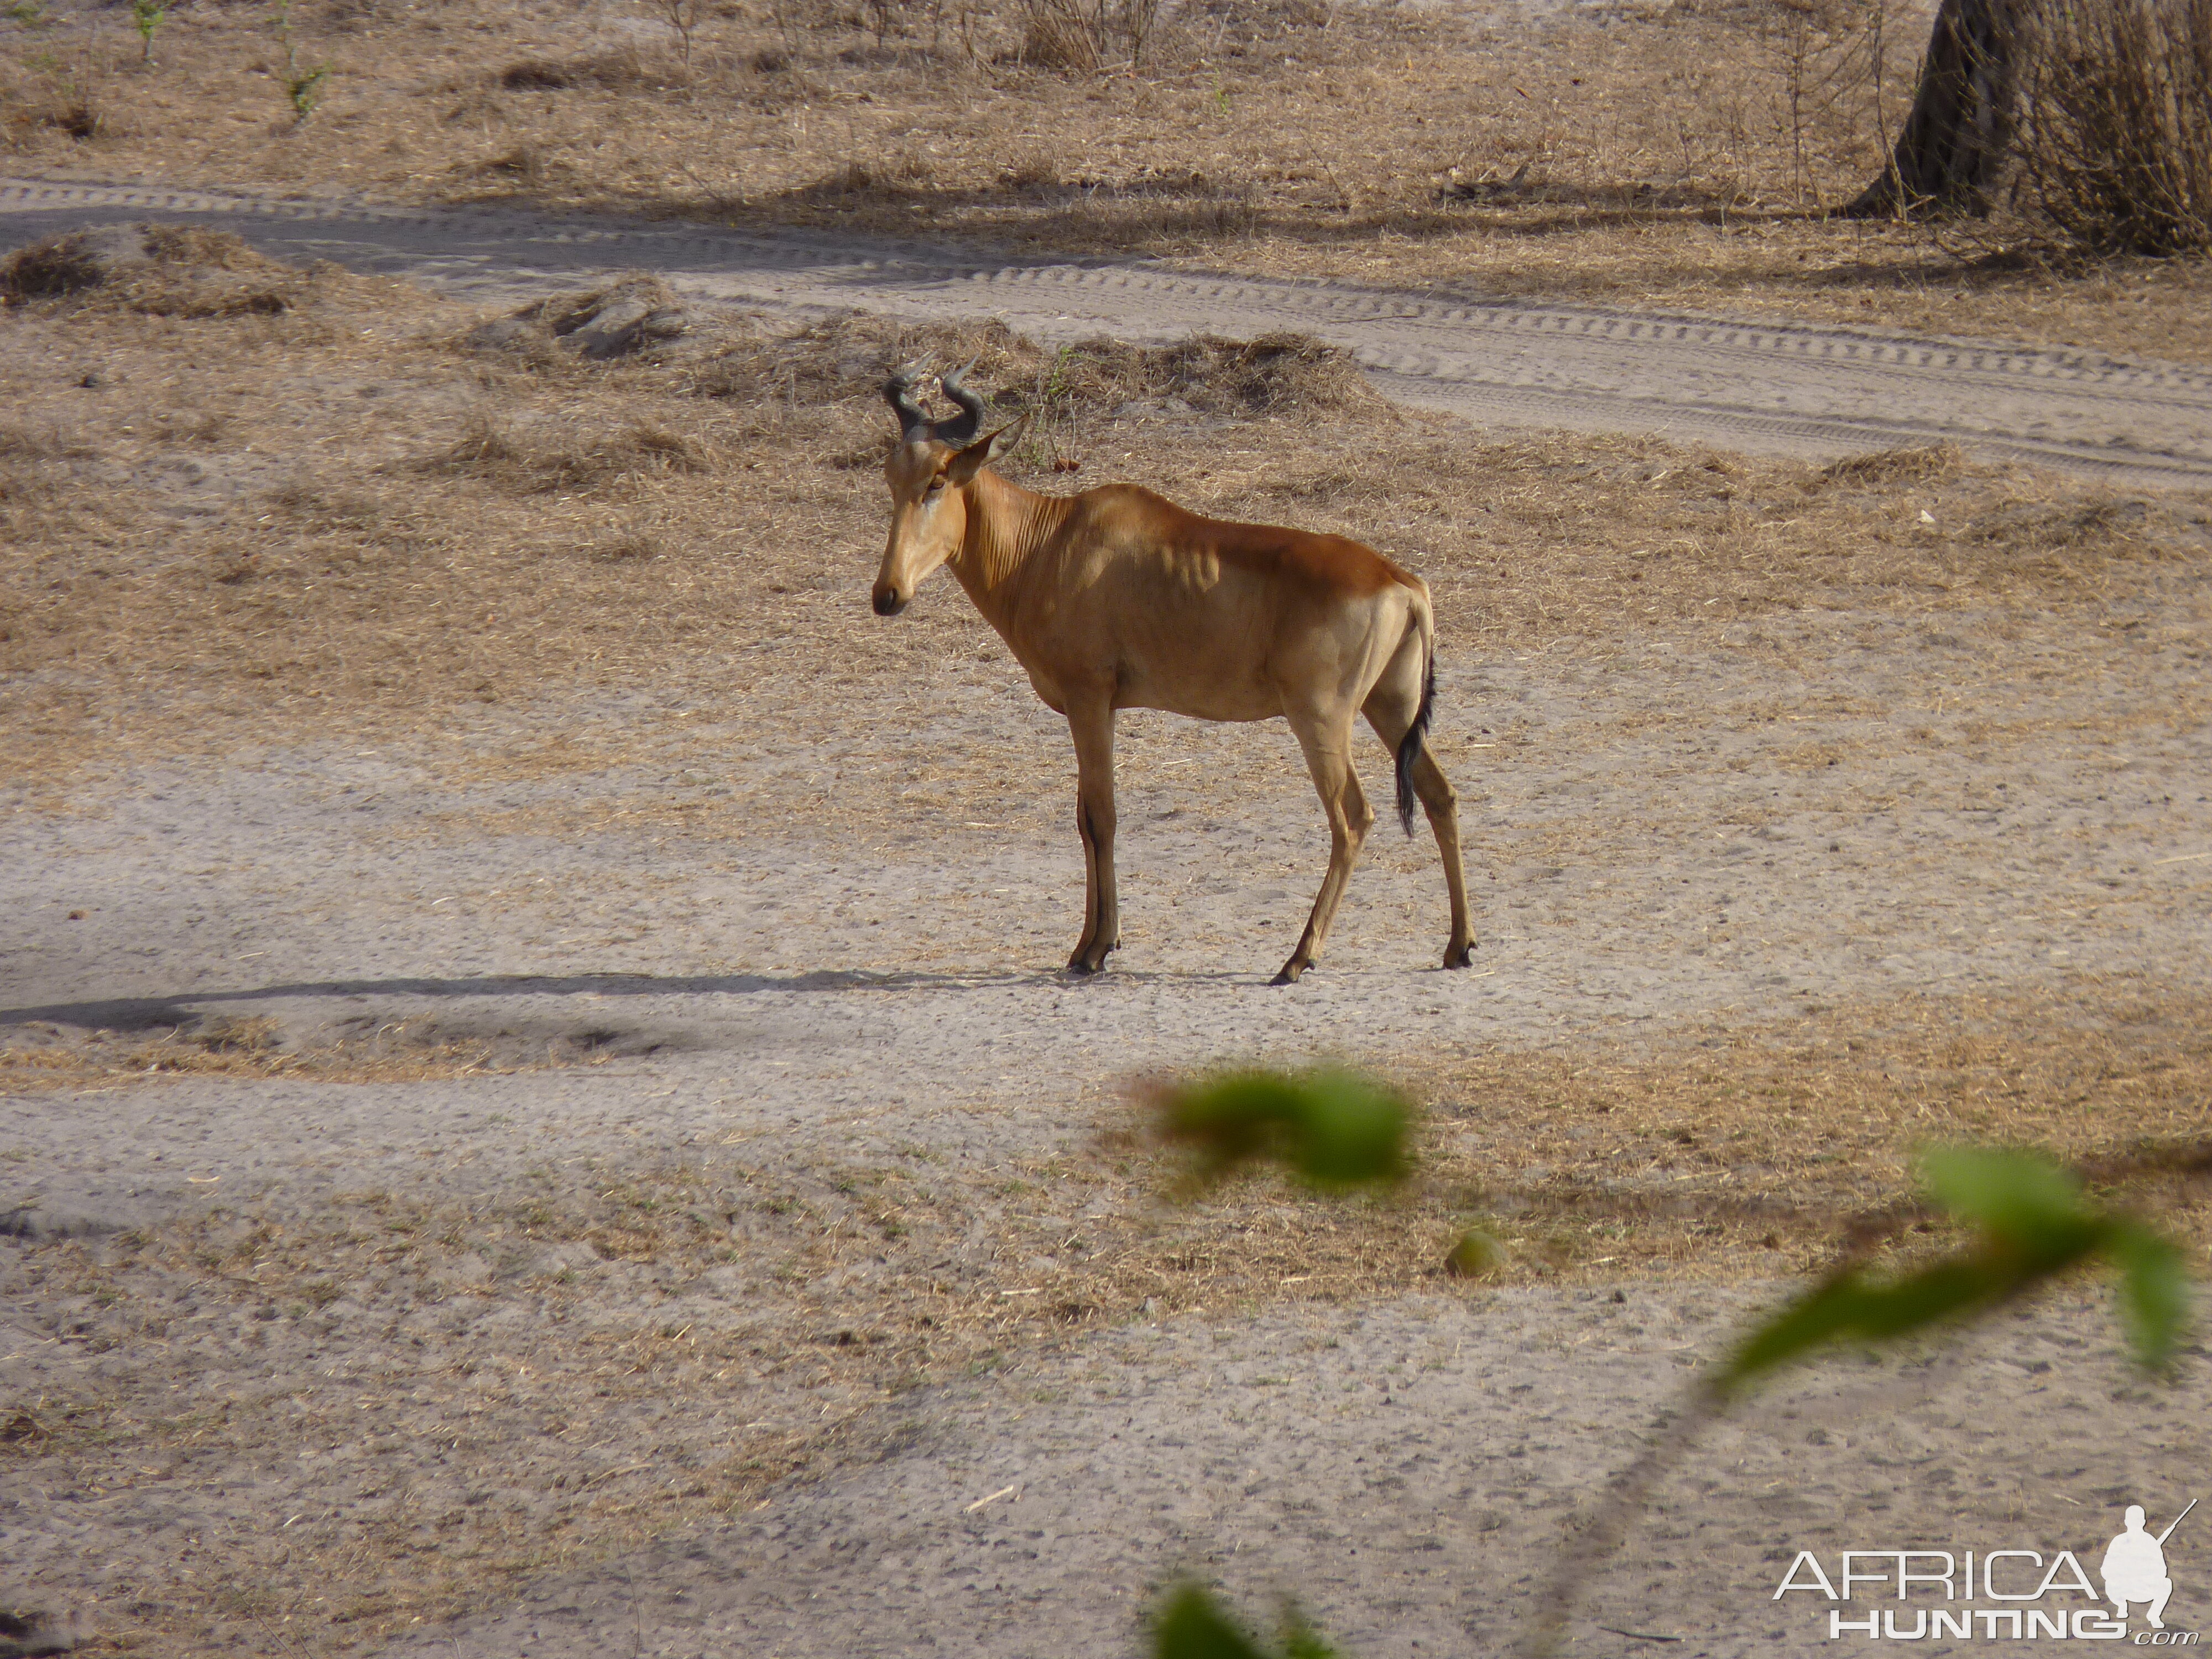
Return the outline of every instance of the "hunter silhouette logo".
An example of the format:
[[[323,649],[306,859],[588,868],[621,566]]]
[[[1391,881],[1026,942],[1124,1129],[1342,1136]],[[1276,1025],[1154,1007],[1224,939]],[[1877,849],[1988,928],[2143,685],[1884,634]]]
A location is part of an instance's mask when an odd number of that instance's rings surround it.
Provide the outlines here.
[[[2127,1619],[2130,1602],[2148,1602],[2147,1621],[2154,1630],[2164,1630],[2163,1613],[2173,1588],[2166,1565],[2162,1547],[2197,1502],[2193,1498],[2179,1516],[2154,1538],[2145,1531],[2145,1511],[2141,1505],[2130,1505],[2124,1512],[2125,1530],[2111,1540],[2100,1569],[2107,1595],[2122,1620]]]
[[[2168,1630],[2164,1617],[2175,1589],[2164,1547],[2199,1500],[2192,1498],[2161,1532],[2149,1532],[2144,1507],[2130,1504],[2098,1563],[2101,1596],[2079,1556],[2064,1549],[2048,1558],[2039,1550],[1854,1549],[1842,1552],[1832,1577],[1815,1552],[1799,1549],[1771,1599],[1780,1601],[1792,1591],[1807,1591],[1834,1605],[1828,1609],[1829,1639],[1852,1635],[1908,1641],[1942,1638],[2018,1642],[2042,1638],[2122,1641],[2147,1647],[2196,1646],[2201,1632]],[[2143,1628],[2130,1630],[2130,1610],[2140,1607]],[[1887,1606],[1844,1607],[1865,1602],[1887,1602]]]

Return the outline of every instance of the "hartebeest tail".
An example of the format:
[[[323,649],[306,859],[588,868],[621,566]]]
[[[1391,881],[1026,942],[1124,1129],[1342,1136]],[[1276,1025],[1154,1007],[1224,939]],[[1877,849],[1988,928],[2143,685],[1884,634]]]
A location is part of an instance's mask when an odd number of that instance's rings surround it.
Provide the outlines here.
[[[1351,763],[1353,722],[1363,715],[1395,760],[1396,805],[1409,832],[1415,800],[1425,809],[1442,855],[1452,916],[1444,966],[1467,967],[1473,945],[1453,789],[1425,744],[1435,701],[1435,626],[1426,585],[1373,550],[1347,538],[1206,519],[1131,484],[1109,485],[1069,497],[1042,496],[1008,483],[988,465],[1012,441],[1013,427],[983,434],[987,403],[950,374],[941,385],[961,414],[933,422],[902,375],[884,388],[902,432],[884,465],[895,511],[872,603],[881,617],[903,611],[922,579],[945,564],[1021,665],[1042,701],[1068,719],[1078,761],[1077,825],[1086,861],[1085,923],[1068,969],[1095,973],[1120,944],[1113,753],[1115,710],[1146,707],[1216,721],[1285,719],[1300,744],[1332,834],[1329,866],[1298,944],[1275,982],[1294,982],[1317,957],[1374,815]]]
[[[1395,753],[1395,804],[1404,833],[1409,839],[1413,835],[1416,794],[1413,769],[1424,753],[1424,739],[1431,722],[1436,684],[1434,635],[1431,613],[1425,604],[1418,616],[1424,659],[1422,687],[1419,706],[1413,722],[1397,746]]]

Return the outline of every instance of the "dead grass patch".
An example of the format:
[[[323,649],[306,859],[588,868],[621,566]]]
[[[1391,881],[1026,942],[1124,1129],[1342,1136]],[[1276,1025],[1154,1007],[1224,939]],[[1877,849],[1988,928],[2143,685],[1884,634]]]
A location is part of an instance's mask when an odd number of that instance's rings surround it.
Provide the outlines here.
[[[128,133],[129,125],[117,118],[106,61],[86,44],[73,52],[55,50],[34,51],[0,65],[0,143],[15,150],[41,149],[48,143],[64,143],[75,151]]]
[[[18,250],[0,263],[0,301],[15,307],[41,302],[54,306],[125,308],[155,316],[195,319],[277,316],[301,308],[320,308],[339,300],[356,307],[387,299],[396,285],[361,278],[324,261],[303,270],[264,257],[233,233],[184,226],[142,223],[74,231]]]
[[[1948,442],[1878,451],[1839,460],[1822,469],[1819,477],[1825,482],[1844,482],[1863,486],[1917,484],[1952,477],[1969,464],[1964,451],[1954,444]]]
[[[1275,1176],[1251,1176],[1132,1238],[1115,1255],[1115,1301],[1218,1310],[1297,1296],[1348,1297],[1413,1288],[1448,1276],[1443,1254],[1469,1224],[1485,1227],[1504,1249],[1490,1277],[1509,1282],[1659,1276],[1737,1280],[1793,1275],[1817,1269],[1866,1217],[1891,1212],[1913,1198],[1912,1157],[1932,1144],[1967,1143],[2028,1146],[2107,1176],[2103,1195],[2138,1209],[2199,1247],[2212,1237],[2203,1102],[2212,1095],[2212,1003],[2117,978],[2069,985],[2057,996],[1917,997],[1877,1005],[1814,1009],[1787,1020],[1677,1032],[1644,1052],[1487,1048],[1391,1068],[1395,1079],[1427,1109],[1416,1178],[1394,1199],[1341,1206],[1293,1197]],[[1931,1246],[1946,1229],[1917,1220],[1878,1243],[1899,1260]],[[1101,1144],[1133,1153],[1149,1140],[1142,1114]]]
[[[509,316],[479,324],[463,337],[468,349],[497,354],[541,372],[580,359],[599,362],[642,356],[657,362],[697,331],[727,331],[681,302],[666,282],[649,274],[635,274],[584,293],[556,296],[528,304]]]
[[[264,1017],[202,1015],[175,1024],[132,1031],[81,1030],[48,1024],[12,1028],[0,1047],[0,1096],[187,1076],[252,1079],[293,1078],[336,1083],[404,1083],[538,1070],[573,1064],[602,1064],[617,1056],[615,1046],[593,1040],[593,1034],[532,1034],[513,1031],[459,1033],[431,1018],[356,1021],[330,1037],[302,1043],[288,1042],[276,1022]]]
[[[623,50],[563,59],[536,57],[518,59],[494,75],[495,85],[509,92],[561,92],[584,88],[621,91],[668,86],[671,76],[654,69],[635,51]]]
[[[284,291],[301,273],[258,253],[232,233],[174,226],[140,225],[74,232],[19,250],[0,264],[0,294],[12,302],[94,296],[158,315],[209,317],[279,313],[295,302]]]
[[[1028,409],[1054,417],[1109,416],[1136,403],[1174,404],[1176,411],[1241,417],[1356,414],[1370,418],[1390,415],[1392,407],[1374,392],[1349,355],[1302,333],[1278,332],[1243,342],[1202,335],[1166,346],[1144,347],[1099,337],[1056,348],[1044,346],[995,322],[916,325],[856,313],[791,332],[747,341],[701,364],[693,384],[702,394],[740,402],[834,403],[874,392],[890,374],[902,369],[945,370],[973,363],[976,384],[995,387],[995,401],[1011,415]]]
[[[574,422],[520,428],[481,410],[467,416],[461,436],[451,446],[418,465],[425,472],[480,480],[505,490],[522,494],[601,489],[618,481],[683,474],[702,474],[714,471],[715,459],[709,449],[690,435],[648,420],[637,420],[608,429]]]
[[[1573,1241],[1577,1259],[1606,1253],[1624,1264],[1698,1261],[1755,1273],[1759,1253],[1780,1250],[1795,1270],[1833,1241],[1848,1217],[1890,1208],[1911,1194],[1911,1157],[1929,1144],[1967,1142],[2034,1146],[2081,1167],[2110,1167],[2120,1194],[2201,1241],[2208,1231],[2203,1193],[2177,1179],[2126,1176],[2144,1157],[2203,1142],[2212,1067],[2204,1000],[2116,977],[2072,984],[2055,996],[1916,997],[1876,1006],[1825,1009],[1763,1026],[1686,1034],[1647,1059],[1469,1054],[1415,1073],[1437,1103],[1437,1145],[1425,1178],[1461,1188],[1466,1201],[1540,1249]]]

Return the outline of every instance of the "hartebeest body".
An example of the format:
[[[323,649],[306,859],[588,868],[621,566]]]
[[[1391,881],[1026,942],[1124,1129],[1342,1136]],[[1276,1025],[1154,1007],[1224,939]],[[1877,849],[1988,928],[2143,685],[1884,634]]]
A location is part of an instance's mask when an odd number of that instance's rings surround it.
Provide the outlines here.
[[[1005,641],[1045,703],[1069,720],[1078,762],[1078,824],[1086,860],[1085,924],[1068,969],[1094,973],[1119,943],[1113,747],[1115,710],[1146,707],[1218,722],[1285,718],[1302,747],[1331,829],[1332,858],[1304,931],[1275,982],[1293,982],[1317,958],[1373,816],[1350,757],[1354,716],[1363,714],[1395,758],[1397,805],[1408,835],[1418,795],[1441,851],[1451,910],[1445,967],[1468,966],[1473,943],[1453,789],[1424,744],[1434,694],[1434,623],[1426,585],[1370,548],[1345,538],[1205,519],[1136,486],[1115,483],[1065,498],[1042,495],[1012,484],[988,465],[1012,440],[1012,426],[979,438],[983,404],[949,374],[941,385],[963,413],[933,423],[920,410],[902,375],[884,389],[902,429],[884,468],[895,502],[887,548],[872,599],[878,615],[896,615],[939,565],[948,565],[979,611]]]

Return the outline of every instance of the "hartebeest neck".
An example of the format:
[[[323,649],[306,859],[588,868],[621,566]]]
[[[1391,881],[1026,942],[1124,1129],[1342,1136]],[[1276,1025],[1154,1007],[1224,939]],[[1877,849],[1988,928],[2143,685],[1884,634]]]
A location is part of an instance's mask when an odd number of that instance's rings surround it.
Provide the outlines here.
[[[966,531],[960,550],[948,563],[979,611],[1002,635],[1012,585],[1028,559],[1064,522],[1073,506],[1069,498],[1044,495],[1020,488],[988,468],[978,472],[966,487]]]

